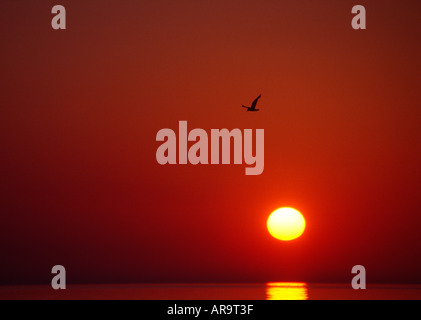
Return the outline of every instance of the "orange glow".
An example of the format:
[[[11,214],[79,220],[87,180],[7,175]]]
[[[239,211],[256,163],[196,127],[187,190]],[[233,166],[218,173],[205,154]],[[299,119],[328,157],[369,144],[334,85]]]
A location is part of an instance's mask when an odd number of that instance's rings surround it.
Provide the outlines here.
[[[308,295],[307,284],[298,282],[273,282],[271,283],[267,283],[266,294],[266,299],[269,300],[308,300]]]
[[[298,238],[304,231],[306,225],[305,220],[301,213],[295,209],[291,208],[281,208],[274,211],[269,217],[267,221],[267,227],[270,234],[277,239],[284,241],[289,241]]]

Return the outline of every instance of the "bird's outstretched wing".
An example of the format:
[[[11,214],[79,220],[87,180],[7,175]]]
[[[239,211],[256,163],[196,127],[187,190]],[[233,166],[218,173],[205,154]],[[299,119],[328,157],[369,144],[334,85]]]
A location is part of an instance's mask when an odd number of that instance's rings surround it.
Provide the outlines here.
[[[251,106],[251,109],[254,110],[257,104],[257,101],[260,99],[261,95],[261,93],[253,102]]]

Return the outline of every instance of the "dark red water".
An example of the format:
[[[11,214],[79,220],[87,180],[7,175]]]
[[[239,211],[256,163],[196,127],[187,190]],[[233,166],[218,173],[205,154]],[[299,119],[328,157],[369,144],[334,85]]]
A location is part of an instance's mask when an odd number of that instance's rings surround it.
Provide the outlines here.
[[[350,284],[321,284],[287,283],[248,284],[244,283],[238,284],[128,284],[80,285],[68,285],[67,290],[54,290],[49,286],[0,286],[0,300],[17,299],[59,299],[82,300],[96,299],[159,300],[292,300],[309,300],[342,299],[347,300],[351,299],[368,300],[421,300],[421,285],[367,284],[367,290],[353,290]]]

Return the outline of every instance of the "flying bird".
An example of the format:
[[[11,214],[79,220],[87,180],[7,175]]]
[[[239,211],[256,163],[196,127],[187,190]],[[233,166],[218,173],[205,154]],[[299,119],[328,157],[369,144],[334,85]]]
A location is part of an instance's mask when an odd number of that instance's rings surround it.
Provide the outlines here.
[[[247,107],[243,105],[242,106],[243,108],[247,108],[247,111],[259,111],[259,109],[256,109],[256,107],[257,103],[261,96],[261,93],[252,103],[251,107]]]

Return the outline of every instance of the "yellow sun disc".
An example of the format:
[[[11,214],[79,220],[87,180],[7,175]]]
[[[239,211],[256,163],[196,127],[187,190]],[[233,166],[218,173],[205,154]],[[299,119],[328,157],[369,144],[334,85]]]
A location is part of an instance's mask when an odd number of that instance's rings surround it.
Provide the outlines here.
[[[301,213],[295,209],[291,208],[284,207],[276,210],[272,212],[267,221],[267,227],[270,234],[277,239],[284,241],[289,241],[298,238],[304,231],[306,225],[305,220]]]

